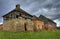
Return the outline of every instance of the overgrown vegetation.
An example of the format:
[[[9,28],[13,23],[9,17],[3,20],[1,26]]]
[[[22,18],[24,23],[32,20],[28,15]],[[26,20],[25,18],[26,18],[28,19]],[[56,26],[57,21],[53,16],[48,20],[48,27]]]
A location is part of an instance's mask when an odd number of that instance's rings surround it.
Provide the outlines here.
[[[60,39],[60,30],[56,30],[58,31],[45,31],[33,32],[10,32],[4,31],[0,31],[0,39]]]

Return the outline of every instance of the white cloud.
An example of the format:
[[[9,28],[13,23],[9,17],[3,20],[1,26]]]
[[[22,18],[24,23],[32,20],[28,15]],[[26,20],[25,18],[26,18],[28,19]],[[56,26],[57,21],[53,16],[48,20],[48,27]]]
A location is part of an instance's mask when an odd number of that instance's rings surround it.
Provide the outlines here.
[[[60,27],[60,22],[57,18],[56,20],[53,21],[57,23],[57,27]]]
[[[2,21],[0,24],[3,24]]]

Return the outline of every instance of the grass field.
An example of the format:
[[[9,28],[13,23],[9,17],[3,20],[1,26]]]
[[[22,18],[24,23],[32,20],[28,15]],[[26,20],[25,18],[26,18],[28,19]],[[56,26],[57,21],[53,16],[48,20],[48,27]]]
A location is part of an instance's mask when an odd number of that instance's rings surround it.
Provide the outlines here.
[[[33,32],[12,32],[0,31],[0,39],[60,39],[60,30],[56,30],[58,31],[45,31]]]

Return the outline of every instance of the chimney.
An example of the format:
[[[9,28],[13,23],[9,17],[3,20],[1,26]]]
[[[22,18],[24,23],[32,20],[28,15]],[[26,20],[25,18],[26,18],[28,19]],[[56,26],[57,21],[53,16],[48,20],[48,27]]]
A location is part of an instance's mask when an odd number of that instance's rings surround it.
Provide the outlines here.
[[[20,5],[18,3],[16,6],[17,11],[18,10],[20,9]]]

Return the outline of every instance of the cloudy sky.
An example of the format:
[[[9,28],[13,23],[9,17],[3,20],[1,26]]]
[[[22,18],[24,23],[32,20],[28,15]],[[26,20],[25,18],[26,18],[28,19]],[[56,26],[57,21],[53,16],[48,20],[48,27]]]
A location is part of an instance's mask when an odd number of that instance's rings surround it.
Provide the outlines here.
[[[30,13],[31,15],[35,15],[38,16],[42,14],[42,15],[46,16],[46,17],[51,19],[57,23],[57,26],[60,26],[60,0],[0,0],[0,23],[4,22],[3,21],[2,16],[7,13],[14,9],[16,4],[20,4],[21,8],[26,11]]]

